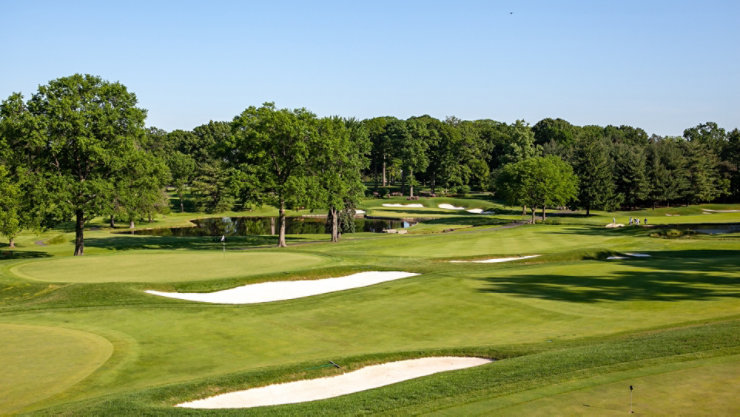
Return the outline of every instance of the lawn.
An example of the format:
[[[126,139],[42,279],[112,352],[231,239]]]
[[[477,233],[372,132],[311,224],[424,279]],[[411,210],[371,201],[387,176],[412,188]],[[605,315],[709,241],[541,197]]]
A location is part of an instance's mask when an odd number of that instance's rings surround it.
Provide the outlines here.
[[[115,235],[104,229],[91,232],[91,248],[84,258],[69,257],[70,242],[36,245],[39,235],[22,235],[18,252],[0,259],[0,368],[12,370],[0,378],[0,388],[14,386],[0,401],[0,414],[19,412],[42,415],[241,415],[244,411],[205,411],[174,409],[172,404],[209,395],[272,383],[327,375],[340,371],[320,366],[332,360],[349,369],[392,360],[432,355],[475,355],[497,359],[494,363],[473,369],[446,373],[320,402],[254,409],[254,415],[418,414],[465,415],[567,415],[628,412],[627,386],[635,385],[635,411],[648,414],[735,414],[740,403],[732,397],[740,363],[740,241],[736,235],[690,236],[674,239],[651,237],[647,228],[604,229],[602,225],[576,222],[502,227],[500,222],[479,221],[455,231],[442,232],[437,226],[469,216],[458,213],[415,235],[346,235],[340,243],[312,242],[326,238],[294,236],[289,249],[262,248],[272,240],[256,237],[238,239],[226,246],[206,240]],[[259,281],[337,276],[365,270],[404,270],[421,275],[372,286],[293,300],[243,306],[202,304],[147,295],[142,290],[211,291]],[[449,263],[450,259],[476,259],[531,254],[541,257],[501,264]],[[723,222],[740,222],[740,213],[696,214],[691,206],[680,217],[723,215]],[[641,253],[651,256],[609,260],[608,256]],[[56,229],[40,237],[50,239],[64,232]],[[35,380],[46,388],[34,396]],[[437,200],[423,202],[433,211]]]

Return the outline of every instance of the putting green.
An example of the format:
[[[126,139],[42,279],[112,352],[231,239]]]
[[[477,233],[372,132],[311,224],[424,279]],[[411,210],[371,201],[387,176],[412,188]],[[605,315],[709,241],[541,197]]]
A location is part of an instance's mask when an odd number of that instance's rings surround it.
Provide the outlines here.
[[[113,345],[107,340],[94,334],[64,328],[5,324],[0,324],[0,335],[2,335],[0,346],[0,403],[0,415],[5,415],[64,391],[84,379],[104,363],[113,352]]]
[[[11,269],[14,274],[27,279],[51,282],[79,282],[83,283],[102,282],[176,282],[231,278],[296,270],[318,265],[326,262],[326,258],[308,254],[299,254],[283,252],[193,252],[187,251],[186,252],[137,253],[96,256],[72,257],[50,260],[36,261],[20,265]]]

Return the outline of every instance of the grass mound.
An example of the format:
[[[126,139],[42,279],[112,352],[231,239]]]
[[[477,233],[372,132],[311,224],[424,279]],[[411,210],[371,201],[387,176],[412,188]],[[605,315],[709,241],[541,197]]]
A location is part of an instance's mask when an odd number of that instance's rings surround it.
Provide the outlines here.
[[[317,266],[326,262],[325,258],[308,254],[269,252],[231,252],[209,251],[198,252],[180,251],[154,253],[127,253],[114,256],[90,256],[71,258],[62,258],[44,261],[29,262],[12,268],[13,273],[27,279],[51,282],[76,282],[80,283],[119,282],[173,282],[211,280],[274,273]]]

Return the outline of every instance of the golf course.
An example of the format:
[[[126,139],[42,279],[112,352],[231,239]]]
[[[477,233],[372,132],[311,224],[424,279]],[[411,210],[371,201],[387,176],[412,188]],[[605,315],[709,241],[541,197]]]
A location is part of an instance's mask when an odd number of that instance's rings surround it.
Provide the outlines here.
[[[288,235],[286,248],[276,248],[277,236],[186,237],[120,233],[99,217],[88,223],[85,257],[73,257],[74,229],[63,225],[43,232],[26,231],[16,238],[16,248],[0,247],[0,415],[188,415],[512,415],[654,415],[740,415],[740,232],[740,205],[721,204],[615,212],[551,212],[544,223],[526,224],[518,209],[478,196],[467,198],[420,198],[416,207],[382,205],[406,203],[404,199],[363,199],[358,206],[370,217],[415,219],[405,233],[347,233],[335,244],[328,234]],[[252,388],[336,376],[387,363],[433,357],[465,357],[486,359],[477,366],[437,373],[322,400],[251,408],[183,408],[176,405]],[[147,293],[203,293],[229,290],[246,285],[329,279],[387,270],[408,273],[380,283],[279,301],[225,304],[184,300]],[[149,228],[179,227],[202,217],[273,215],[277,210],[268,206],[239,213],[172,213],[155,217]],[[629,218],[648,218],[648,224],[604,227],[614,222],[626,224]],[[479,208],[482,214],[439,207]],[[707,225],[711,233],[696,232]]]

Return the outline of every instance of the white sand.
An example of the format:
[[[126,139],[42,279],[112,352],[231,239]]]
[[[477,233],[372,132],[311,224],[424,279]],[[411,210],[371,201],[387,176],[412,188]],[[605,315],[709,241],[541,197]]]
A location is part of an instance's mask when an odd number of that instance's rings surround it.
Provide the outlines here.
[[[713,213],[740,213],[740,210],[722,210],[704,209],[703,207],[702,211]]]
[[[247,304],[268,302],[299,298],[372,285],[384,282],[415,276],[420,274],[397,271],[372,271],[353,274],[348,276],[313,280],[281,281],[259,283],[246,285],[230,289],[208,293],[175,293],[147,290],[146,293],[166,297],[201,302],[224,304]]]
[[[361,210],[357,209],[356,211],[355,209],[355,214],[365,214],[367,213],[363,210]]]
[[[475,214],[479,214],[483,213],[483,209],[477,208],[473,208],[475,209],[470,209],[466,210],[467,212]]]
[[[526,259],[533,258],[540,256],[541,255],[529,255],[527,256],[517,257],[499,258],[495,258],[483,260],[477,260],[469,261],[457,260],[449,261],[455,263],[470,263],[468,262],[477,263],[497,263],[513,261]]]
[[[627,257],[621,256],[610,256],[605,259],[610,260],[621,260],[628,259]]]
[[[650,257],[652,256],[648,254],[638,253],[625,253],[625,255],[627,255],[631,257]]]
[[[619,223],[619,224],[610,223],[605,226],[607,228],[617,228],[624,227],[624,224]]]
[[[390,203],[385,203],[381,205],[384,207],[397,207],[418,208],[422,208],[425,207],[421,204],[416,203],[412,204],[408,204]]]
[[[445,204],[439,204],[438,207],[443,209],[452,210],[465,210],[465,208],[463,207],[459,207],[444,203]]]
[[[232,408],[243,408],[296,403],[330,398],[376,388],[411,379],[442,372],[482,365],[492,362],[488,359],[469,357],[431,357],[393,362],[365,367],[358,370],[335,376],[278,384],[219,395],[213,397],[175,405],[179,407],[209,409]]]

